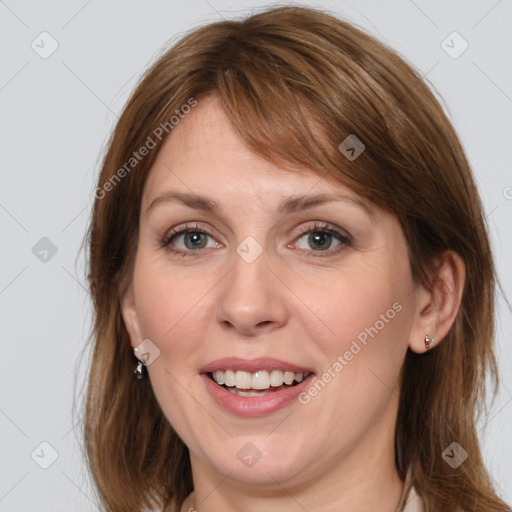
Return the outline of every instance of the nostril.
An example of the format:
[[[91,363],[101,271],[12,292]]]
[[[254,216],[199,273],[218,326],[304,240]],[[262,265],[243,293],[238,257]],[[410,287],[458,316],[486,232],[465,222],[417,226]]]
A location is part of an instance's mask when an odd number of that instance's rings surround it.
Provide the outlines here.
[[[273,322],[271,321],[262,321],[257,324],[257,328],[260,329],[264,329],[268,326],[272,325]]]

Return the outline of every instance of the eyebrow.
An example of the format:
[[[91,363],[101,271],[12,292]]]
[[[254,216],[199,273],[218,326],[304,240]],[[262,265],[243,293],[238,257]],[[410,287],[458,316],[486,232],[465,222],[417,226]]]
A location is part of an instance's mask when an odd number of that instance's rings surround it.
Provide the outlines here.
[[[363,208],[373,219],[375,214],[373,209],[367,204],[358,198],[342,194],[329,194],[323,193],[314,195],[308,194],[290,196],[281,203],[278,209],[278,213],[285,214],[310,208],[330,202],[341,201],[347,202]],[[171,191],[167,191],[155,197],[145,212],[147,216],[152,209],[158,206],[166,203],[179,202],[191,208],[205,211],[220,214],[221,210],[220,204],[211,198],[197,194]]]

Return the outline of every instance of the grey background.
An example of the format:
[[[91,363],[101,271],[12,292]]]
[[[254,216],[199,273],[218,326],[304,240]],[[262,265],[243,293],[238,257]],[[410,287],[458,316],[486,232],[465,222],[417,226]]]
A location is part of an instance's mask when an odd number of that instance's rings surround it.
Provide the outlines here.
[[[0,511],[96,511],[92,489],[80,449],[73,404],[81,391],[89,354],[82,352],[89,330],[90,306],[84,284],[84,258],[80,248],[90,213],[101,152],[120,111],[141,72],[155,58],[162,47],[199,23],[225,18],[268,4],[249,0],[236,3],[225,0],[152,1],[146,2],[83,0],[47,2],[0,0],[0,127],[1,155],[0,217],[2,242],[0,254],[0,305],[1,319],[0,422],[1,436]],[[328,8],[386,41],[419,69],[437,90],[461,138],[475,172],[486,209],[499,272],[506,296],[511,297],[510,255],[512,248],[512,183],[511,166],[512,98],[511,37],[512,5],[511,0],[455,1],[398,0],[394,1],[348,1],[294,2]],[[512,357],[510,312],[500,298],[497,338],[503,386],[487,418],[481,422],[480,437],[487,463],[501,496],[512,503]],[[455,30],[470,46],[456,59],[444,50],[458,53],[465,43],[455,35],[441,44]],[[39,55],[52,49],[53,39],[59,44],[56,51],[45,59]]]

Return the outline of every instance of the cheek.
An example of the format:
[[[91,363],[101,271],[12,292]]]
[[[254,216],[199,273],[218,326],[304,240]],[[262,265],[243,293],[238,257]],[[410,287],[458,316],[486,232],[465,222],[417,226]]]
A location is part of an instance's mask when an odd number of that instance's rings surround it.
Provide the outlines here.
[[[323,373],[317,377],[322,382],[311,386],[301,398],[308,416],[328,432],[331,425],[337,425],[337,429],[331,433],[333,443],[343,444],[347,439],[355,440],[365,431],[378,423],[379,419],[395,402],[398,391],[400,370],[407,350],[407,333],[411,319],[408,301],[408,279],[389,271],[366,267],[364,272],[354,271],[330,283],[327,294],[309,291],[308,300],[315,304],[323,304],[323,308],[314,310],[323,324],[329,327],[329,335],[322,338],[316,337],[316,343],[323,356]],[[313,335],[315,326],[311,323],[307,330]],[[334,408],[329,404],[338,404]]]
[[[192,442],[195,438],[192,432],[197,424],[197,419],[200,418],[199,424],[208,420],[204,411],[191,397],[196,386],[201,385],[197,380],[197,358],[201,351],[200,339],[204,339],[204,319],[212,312],[207,312],[201,299],[211,286],[205,276],[187,277],[177,277],[169,272],[169,267],[149,256],[144,258],[142,253],[136,264],[133,280],[137,304],[138,315],[142,336],[151,340],[160,350],[159,356],[148,369],[152,387],[156,398],[167,419],[186,441]]]
[[[143,335],[162,345],[161,350],[179,349],[181,345],[191,348],[190,341],[197,339],[194,333],[199,324],[198,317],[204,315],[205,295],[215,282],[210,274],[198,272],[184,272],[180,270],[171,271],[170,266],[160,258],[142,255],[136,265],[134,275],[134,286],[137,303],[138,315]]]
[[[307,303],[319,305],[314,311],[322,323],[316,320],[316,328],[323,327],[322,332],[329,332],[328,336],[314,338],[323,356],[323,374],[317,377],[326,385],[319,383],[315,389],[311,388],[302,398],[302,403],[310,402],[311,407],[308,412],[315,421],[325,421],[326,428],[331,424],[344,425],[339,431],[355,437],[360,427],[374,423],[393,399],[393,394],[398,397],[399,376],[407,348],[408,331],[411,323],[410,290],[411,284],[409,275],[401,271],[402,267],[391,262],[382,261],[377,264],[357,268],[353,267],[350,272],[340,273],[336,279],[325,280],[322,287],[308,287]],[[310,334],[315,335],[315,325],[313,321],[307,328]],[[340,407],[332,408],[324,407],[326,403],[337,403]]]
[[[307,329],[312,338],[322,345],[324,352],[334,358],[350,348],[352,341],[357,340],[363,346],[373,339],[392,341],[399,338],[397,334],[403,327],[405,304],[408,288],[408,277],[396,275],[391,264],[382,263],[372,266],[367,264],[362,267],[355,267],[315,279],[309,282],[297,283],[294,291],[310,309],[310,313],[301,317],[302,321],[308,323]]]

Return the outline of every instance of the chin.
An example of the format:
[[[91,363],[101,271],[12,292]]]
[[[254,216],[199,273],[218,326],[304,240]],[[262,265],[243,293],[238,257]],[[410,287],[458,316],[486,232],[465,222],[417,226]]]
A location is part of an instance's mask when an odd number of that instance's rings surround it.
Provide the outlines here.
[[[302,480],[307,469],[311,467],[314,458],[308,462],[303,450],[298,451],[299,443],[287,444],[283,443],[282,439],[262,436],[245,436],[228,439],[222,448],[214,453],[208,452],[208,447],[203,451],[202,462],[208,466],[214,471],[223,475],[229,475],[229,479],[234,482],[254,486],[258,489],[268,489],[275,488],[277,481],[281,484],[287,481]],[[288,439],[293,439],[291,433]]]

